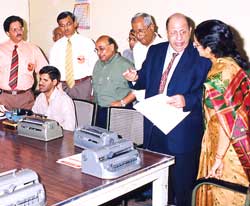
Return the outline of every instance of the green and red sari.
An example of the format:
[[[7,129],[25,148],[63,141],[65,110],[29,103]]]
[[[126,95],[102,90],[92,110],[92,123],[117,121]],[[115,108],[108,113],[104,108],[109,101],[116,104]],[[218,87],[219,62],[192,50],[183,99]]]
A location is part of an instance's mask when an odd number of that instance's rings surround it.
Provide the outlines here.
[[[205,133],[203,139],[198,178],[205,177],[213,165],[217,149],[218,141],[220,135],[224,135],[230,139],[231,143],[223,160],[224,166],[223,175],[222,179],[248,186],[250,179],[250,135],[249,131],[250,125],[250,80],[246,73],[237,65],[233,59],[229,58],[219,58],[216,63],[212,66],[205,83],[204,109],[205,113]],[[205,186],[200,189],[198,193],[198,205],[212,205],[244,205],[244,196],[235,193],[210,186]]]

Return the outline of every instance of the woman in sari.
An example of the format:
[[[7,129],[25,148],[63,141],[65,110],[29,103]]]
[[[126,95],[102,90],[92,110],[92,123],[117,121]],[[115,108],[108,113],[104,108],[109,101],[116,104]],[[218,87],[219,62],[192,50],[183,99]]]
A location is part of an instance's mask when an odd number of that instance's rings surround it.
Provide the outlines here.
[[[198,178],[206,177],[207,178],[211,177],[218,178],[228,181],[241,184],[245,186],[249,186],[250,174],[250,136],[249,132],[250,118],[250,81],[249,77],[245,71],[248,66],[247,62],[242,58],[237,50],[233,35],[228,25],[218,20],[208,20],[198,25],[195,30],[194,46],[198,49],[200,55],[211,60],[212,66],[205,81],[204,102],[205,124],[205,132],[203,137]],[[244,195],[213,186],[203,186],[198,190],[197,199],[197,205],[201,206],[238,205],[244,205],[245,198]]]

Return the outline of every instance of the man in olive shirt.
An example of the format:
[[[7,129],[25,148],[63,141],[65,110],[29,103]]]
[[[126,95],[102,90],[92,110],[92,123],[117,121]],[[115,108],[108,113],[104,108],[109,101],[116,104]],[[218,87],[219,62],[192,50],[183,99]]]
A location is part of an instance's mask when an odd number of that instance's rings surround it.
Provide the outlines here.
[[[94,68],[93,75],[93,82],[94,100],[98,105],[98,109],[96,125],[102,127],[106,128],[107,108],[111,106],[122,107],[130,107],[131,105],[130,103],[134,100],[134,96],[132,95],[131,90],[129,86],[129,82],[124,78],[122,74],[128,69],[132,69],[134,68],[133,64],[123,57],[118,53],[118,47],[114,39],[108,36],[100,36],[96,42],[96,49],[99,59],[96,64]]]

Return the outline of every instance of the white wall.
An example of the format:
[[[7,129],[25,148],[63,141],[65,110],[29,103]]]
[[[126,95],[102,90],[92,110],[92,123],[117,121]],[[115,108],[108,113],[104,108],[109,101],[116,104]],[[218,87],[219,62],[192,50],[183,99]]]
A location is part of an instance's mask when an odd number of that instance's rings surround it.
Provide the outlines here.
[[[197,24],[204,20],[214,18],[222,20],[236,28],[244,40],[245,45],[245,49],[250,57],[250,31],[248,21],[250,18],[249,6],[248,0],[229,1],[227,0],[206,0],[202,1],[192,0],[187,1],[173,0],[92,0],[90,9],[91,15],[91,29],[79,32],[95,40],[101,35],[106,34],[111,35],[117,42],[121,51],[128,47],[127,37],[130,26],[131,17],[138,12],[146,12],[154,16],[159,27],[159,33],[165,37],[165,22],[168,16],[176,12],[180,12],[192,18],[195,22]],[[51,35],[52,30],[56,24],[56,17],[58,13],[64,10],[73,10],[74,0],[30,0],[31,38],[32,41],[40,45],[45,51],[47,54],[52,44]]]
[[[3,27],[3,23],[5,19],[9,16],[14,15],[19,16],[24,19],[27,24],[26,26],[28,26],[25,28],[29,30],[27,27],[29,27],[29,0],[0,0],[0,6],[1,4],[0,11],[0,42],[4,41],[4,40],[8,39],[8,37],[5,33]],[[29,36],[29,33],[27,33],[27,36]]]
[[[58,14],[62,11],[68,10],[73,12],[74,0],[29,0],[30,4],[30,27],[31,31],[30,38],[32,42],[40,46],[47,56],[48,56],[49,50],[53,44],[52,36],[52,32],[55,27],[57,27],[57,24],[56,19]]]

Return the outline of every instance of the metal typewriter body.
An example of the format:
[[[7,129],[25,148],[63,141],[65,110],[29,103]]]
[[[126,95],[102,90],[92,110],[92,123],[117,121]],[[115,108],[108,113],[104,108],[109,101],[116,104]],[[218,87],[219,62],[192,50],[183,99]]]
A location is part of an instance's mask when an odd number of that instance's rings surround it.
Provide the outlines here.
[[[38,176],[35,172],[29,169],[24,169],[17,171],[18,170],[13,170],[2,173],[0,173],[0,205],[3,206],[17,206],[21,205],[38,206],[45,206],[46,200],[45,195],[45,191],[43,186],[40,182],[39,184]]]
[[[19,121],[17,128],[18,134],[19,135],[20,135],[32,138],[44,141],[49,141],[63,136],[63,132],[62,128],[55,120],[47,119],[39,117],[25,117],[23,120]]]
[[[93,149],[103,147],[103,146],[112,144],[118,141],[119,140],[118,136],[115,132],[109,131],[105,129],[95,126],[84,126],[86,127],[78,128],[74,131],[74,145],[84,149]]]
[[[111,179],[116,178],[129,173],[140,168],[141,166],[141,159],[138,150],[134,149],[133,142],[125,139],[121,139],[115,143],[110,145],[95,149],[87,149],[82,152],[82,172],[90,175],[98,177],[104,179]]]

